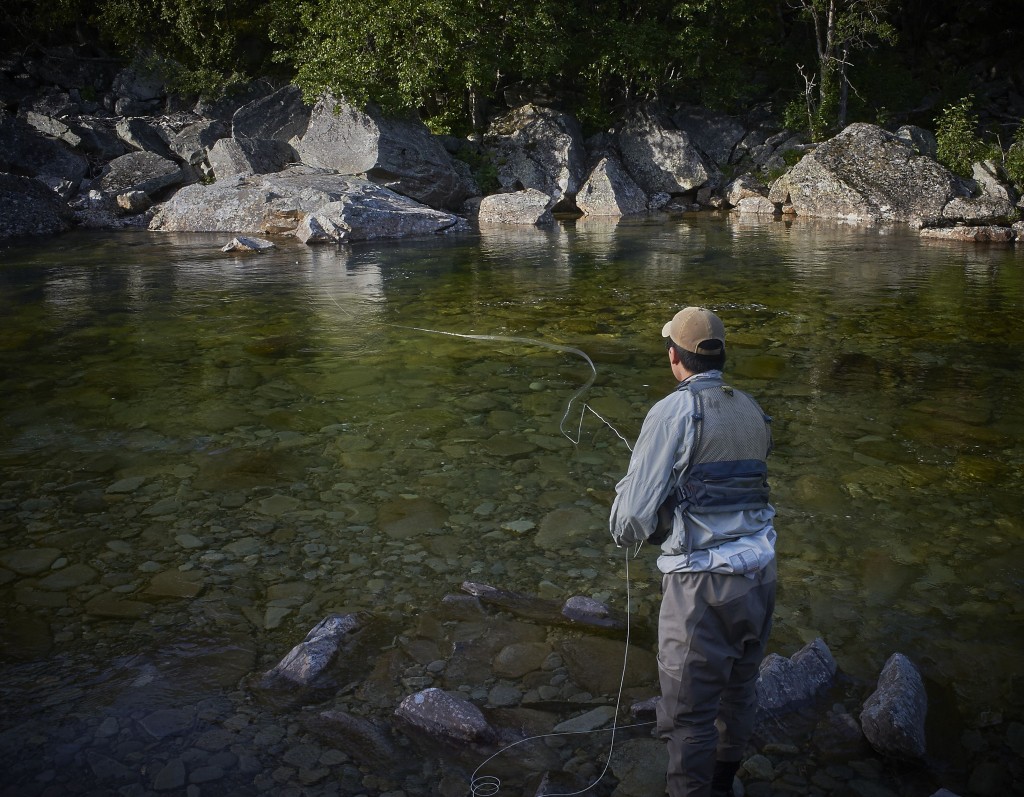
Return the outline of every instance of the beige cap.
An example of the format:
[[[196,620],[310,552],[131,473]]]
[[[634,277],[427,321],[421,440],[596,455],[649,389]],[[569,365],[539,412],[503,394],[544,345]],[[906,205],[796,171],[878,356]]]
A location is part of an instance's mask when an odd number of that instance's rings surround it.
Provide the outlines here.
[[[718,355],[724,351],[725,343],[725,332],[723,323],[714,313],[704,308],[696,307],[687,307],[677,313],[662,329],[662,338],[669,338],[679,347],[691,353],[701,355]]]

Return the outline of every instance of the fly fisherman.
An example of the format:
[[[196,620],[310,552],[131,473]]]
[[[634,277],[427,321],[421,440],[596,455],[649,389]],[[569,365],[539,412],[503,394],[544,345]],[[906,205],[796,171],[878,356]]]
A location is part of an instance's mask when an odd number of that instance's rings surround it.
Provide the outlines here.
[[[754,399],[724,382],[725,332],[721,320],[707,309],[687,306],[662,328],[672,374],[680,381],[677,389],[654,405],[646,417],[624,478],[618,483],[610,517],[610,532],[616,544],[661,543],[658,567],[663,574],[663,595],[659,623],[659,673],[662,696],[657,709],[657,727],[668,748],[667,790],[670,797],[719,797],[732,794],[733,781],[753,731],[756,704],[755,684],[772,621],[776,581],[774,510],[769,503],[766,460],[772,445],[769,420]]]

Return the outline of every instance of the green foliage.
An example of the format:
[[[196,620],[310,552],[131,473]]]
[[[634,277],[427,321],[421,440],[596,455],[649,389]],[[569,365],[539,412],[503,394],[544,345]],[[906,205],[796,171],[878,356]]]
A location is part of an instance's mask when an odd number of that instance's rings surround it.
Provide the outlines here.
[[[989,149],[978,134],[978,120],[973,108],[974,98],[972,94],[955,103],[947,106],[940,114],[936,122],[937,160],[959,176],[970,177],[974,163],[985,158]]]
[[[103,38],[128,57],[142,57],[149,67],[158,68],[172,90],[194,94],[217,95],[239,82],[266,69],[270,52],[266,31],[269,22],[267,9],[280,10],[281,6],[267,5],[256,0],[103,0],[97,4],[92,19]]]
[[[450,121],[454,110],[471,119],[476,98],[492,94],[503,74],[513,74],[534,84],[558,72],[565,45],[551,15],[556,6],[549,0],[533,0],[505,8],[469,0],[366,0],[355,5],[341,0],[305,0],[296,9],[298,28],[283,35],[279,27],[271,29],[271,35],[282,49],[277,57],[292,64],[299,84],[309,99],[330,91],[359,106],[371,100],[390,112],[420,110],[425,117],[447,116]]]
[[[1024,193],[1024,122],[1017,127],[1013,142],[1003,157],[1003,167],[1010,180],[1020,193]]]

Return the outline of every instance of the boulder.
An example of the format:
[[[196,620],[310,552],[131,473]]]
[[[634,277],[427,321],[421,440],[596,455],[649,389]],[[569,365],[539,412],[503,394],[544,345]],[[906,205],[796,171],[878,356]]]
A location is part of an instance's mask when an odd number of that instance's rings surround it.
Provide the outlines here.
[[[278,140],[221,138],[207,151],[206,160],[210,172],[216,180],[237,174],[267,174],[282,171],[287,165],[298,162],[298,156],[292,146],[286,142]]]
[[[60,192],[64,198],[72,195],[88,171],[88,162],[69,148],[66,144],[41,133],[22,120],[0,112],[0,171],[36,178],[54,188],[61,188]]]
[[[323,218],[353,227],[343,240],[360,240],[383,236],[371,226],[376,222],[387,226],[388,235],[439,232],[466,228],[465,223],[456,216],[427,208],[366,180],[300,166],[273,174],[229,177],[209,185],[196,184],[183,188],[159,208],[150,224],[151,229],[177,231],[245,232],[259,234],[294,234],[307,217],[330,205]],[[352,210],[346,215],[345,208],[366,205],[365,211]],[[404,226],[395,223],[401,215]]]
[[[232,239],[229,243],[222,247],[220,251],[227,252],[257,252],[261,253],[276,248],[276,245],[267,240],[259,238],[247,236],[241,236]]]
[[[469,227],[463,220],[450,214],[421,205],[386,189],[374,186],[362,192],[353,192],[336,202],[327,203],[303,219],[296,231],[295,236],[304,243],[341,242],[430,235],[442,232],[468,231]]]
[[[125,118],[118,121],[116,125],[117,135],[129,146],[136,150],[155,153],[167,158],[172,157],[172,151],[159,128],[144,118]]]
[[[575,117],[549,108],[528,104],[512,111],[492,124],[485,137],[486,147],[491,151],[494,162],[499,164],[497,174],[502,191],[513,192],[525,189],[536,189],[552,198],[555,205],[572,200],[580,189],[585,175],[585,154],[580,126]]]
[[[198,166],[207,156],[211,148],[228,134],[228,127],[224,122],[217,120],[201,120],[185,127],[171,139],[169,145],[174,154],[184,162],[193,166]]]
[[[113,123],[108,123],[103,120],[82,119],[75,121],[70,121],[68,125],[72,136],[79,142],[73,145],[77,150],[99,162],[106,162],[128,152],[130,148],[115,132]]]
[[[824,640],[817,638],[788,659],[773,652],[762,661],[756,685],[758,710],[774,715],[780,715],[801,707],[814,699],[832,686],[838,666]]]
[[[360,627],[360,622],[355,614],[339,615],[335,614],[325,618],[309,632],[303,642],[297,645],[273,668],[265,673],[260,684],[263,687],[279,686],[284,682],[300,686],[311,686],[323,673],[333,661],[344,638]]]
[[[66,202],[40,182],[30,178],[0,172],[0,239],[28,235],[50,235],[65,231],[71,226],[72,214]]]
[[[476,742],[488,742],[496,739],[496,734],[480,710],[470,702],[453,696],[438,688],[430,688],[406,697],[395,711],[395,716],[413,728],[439,740],[457,743]]]
[[[623,216],[639,214],[647,211],[647,197],[615,157],[604,157],[593,169],[576,196],[576,206],[587,216]]]
[[[1009,225],[1016,217],[1016,212],[1012,202],[987,196],[978,197],[956,197],[950,200],[944,207],[942,211],[942,219],[947,222],[954,223],[959,223],[971,226],[1000,225]]]
[[[419,121],[400,119],[387,119],[374,109],[363,112],[337,98],[328,96],[321,99],[314,107],[307,130],[295,147],[303,163],[347,175],[365,175],[367,179],[432,207],[455,209],[471,194],[471,187],[456,168],[451,157],[439,140]]]
[[[232,136],[237,139],[255,139],[274,140],[287,142],[294,138],[303,136],[310,120],[310,108],[305,103],[300,89],[293,85],[287,85],[270,94],[257,98],[238,109],[232,117]]]
[[[617,143],[623,164],[640,188],[649,195],[661,192],[672,194],[686,193],[703,185],[709,181],[711,172],[687,132],[669,127],[655,115],[637,114],[617,132]]]
[[[672,116],[672,121],[680,130],[685,132],[696,147],[718,166],[724,166],[730,163],[737,145],[741,142],[746,134],[745,126],[738,119],[707,109],[693,106],[679,108]]]
[[[944,167],[929,158],[919,155],[912,145],[875,125],[855,123],[802,158],[795,166],[772,185],[769,197],[774,203],[789,203],[797,215],[872,223],[885,221],[923,223],[929,219],[941,219],[944,206],[954,198],[966,193],[960,181]]]
[[[144,192],[139,190],[130,190],[117,195],[115,201],[118,208],[127,215],[133,215],[145,212],[152,206],[152,201],[148,195]]]
[[[865,736],[873,748],[880,753],[905,758],[922,758],[925,753],[925,721],[927,713],[927,697],[921,676],[915,665],[903,654],[895,653],[887,661],[879,677],[876,690],[865,702],[860,717],[861,725]]]
[[[256,79],[215,98],[200,98],[192,109],[196,116],[206,119],[230,122],[237,111],[246,105],[271,94],[278,88],[266,79]]]
[[[742,199],[757,197],[762,198],[767,198],[770,189],[754,175],[748,172],[740,175],[731,181],[725,186],[723,194],[726,203],[731,206],[737,206]]]
[[[774,216],[779,212],[775,204],[765,197],[761,196],[747,196],[739,200],[735,206],[735,211],[741,214],[769,216]]]
[[[118,194],[130,191],[140,191],[152,197],[164,189],[184,182],[185,176],[178,164],[153,152],[130,152],[115,159],[106,165],[100,177],[98,186],[103,193]]]
[[[934,135],[926,129],[912,125],[904,125],[895,132],[895,135],[909,144],[916,150],[918,154],[932,159],[936,159],[937,153],[937,142]]]
[[[550,211],[553,204],[552,198],[534,188],[512,193],[496,194],[485,197],[481,200],[477,217],[480,224],[500,224],[533,225],[552,223],[554,218]]]

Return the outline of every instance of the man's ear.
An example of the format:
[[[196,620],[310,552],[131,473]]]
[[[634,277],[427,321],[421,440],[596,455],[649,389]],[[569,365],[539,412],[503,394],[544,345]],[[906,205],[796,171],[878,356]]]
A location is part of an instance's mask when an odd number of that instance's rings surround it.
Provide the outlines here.
[[[668,350],[671,365],[677,365],[681,364],[681,359],[679,355],[678,350],[674,346],[670,346]]]

